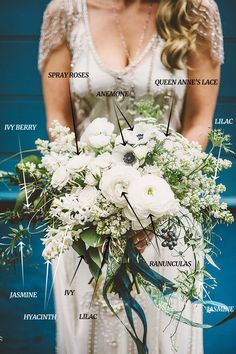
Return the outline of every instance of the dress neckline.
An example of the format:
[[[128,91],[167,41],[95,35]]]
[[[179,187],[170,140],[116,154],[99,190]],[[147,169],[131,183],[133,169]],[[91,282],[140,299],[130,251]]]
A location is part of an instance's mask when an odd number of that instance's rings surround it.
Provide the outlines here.
[[[89,21],[88,12],[87,0],[82,0],[83,2],[83,9],[85,26],[87,34],[88,41],[93,55],[98,65],[105,71],[114,76],[122,76],[128,73],[136,67],[143,59],[152,47],[154,42],[155,42],[158,37],[157,32],[154,33],[149,40],[147,44],[141,52],[133,61],[123,68],[111,68],[106,65],[103,61],[98,54],[91,34]]]

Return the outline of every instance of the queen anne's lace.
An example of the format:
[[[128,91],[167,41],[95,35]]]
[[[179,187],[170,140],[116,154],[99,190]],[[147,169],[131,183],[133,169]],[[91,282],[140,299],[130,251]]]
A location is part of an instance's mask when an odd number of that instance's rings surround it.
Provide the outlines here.
[[[211,57],[223,64],[224,58],[223,39],[221,21],[219,12],[217,4],[214,0],[193,0],[193,7],[191,11],[193,16],[194,16],[199,24],[198,29],[198,33],[201,38],[208,40],[211,44]]]
[[[39,60],[38,62],[39,70],[42,71],[51,52],[65,42],[69,42],[69,37],[74,27],[78,22],[81,15],[81,9],[79,9],[79,1],[73,0],[52,0],[49,4],[44,14],[40,43],[39,54]],[[211,57],[222,63],[224,59],[223,46],[223,40],[220,16],[217,5],[214,0],[193,0],[193,7],[191,10],[192,15],[196,18],[199,23],[198,32],[201,37],[207,39],[211,44]],[[75,48],[71,48],[72,52]]]

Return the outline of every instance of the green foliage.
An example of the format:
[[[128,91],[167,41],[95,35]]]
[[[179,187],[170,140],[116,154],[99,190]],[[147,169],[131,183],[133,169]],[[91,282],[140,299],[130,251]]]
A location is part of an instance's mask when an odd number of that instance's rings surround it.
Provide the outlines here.
[[[88,265],[92,275],[96,280],[99,276],[101,264],[101,260],[99,250],[99,248],[95,247],[90,247],[86,248],[86,244],[85,243],[82,239],[79,239],[73,243],[73,248],[79,255],[83,257],[85,261]],[[91,235],[95,233],[92,229],[89,234],[87,231],[85,239],[91,243],[91,241],[95,239],[88,235]]]
[[[31,254],[32,250],[30,244],[30,236],[26,229],[24,228],[22,224],[19,224],[18,228],[16,228],[10,227],[10,233],[6,236],[4,236],[0,239],[2,240],[1,244],[0,255],[0,270],[5,270],[9,268],[7,267],[13,266],[17,265],[16,264],[20,259],[20,250],[19,243],[23,241],[24,241],[25,244],[24,249],[24,256],[27,255]]]
[[[26,192],[27,191],[23,190],[18,194],[15,205],[14,210],[15,211],[20,213],[23,207],[26,202]]]
[[[72,246],[75,251],[81,256],[85,259],[86,263],[88,263],[88,256],[85,244],[81,239],[77,239],[79,240],[74,241],[73,246]]]
[[[231,139],[230,135],[224,133],[222,130],[218,129],[214,129],[213,131],[212,129],[208,135],[209,141],[211,142],[212,146],[213,149],[217,147],[223,148],[225,151],[226,152],[235,153],[231,150],[230,149],[231,143]]]
[[[16,165],[16,175],[18,176],[20,183],[24,183],[24,179],[23,172],[20,166],[24,165],[27,163],[32,163],[36,165],[37,167],[40,162],[41,161],[39,157],[35,155],[30,155],[21,160],[21,162]],[[30,182],[34,181],[34,178],[27,172],[25,172],[25,180],[26,182]]]
[[[99,247],[103,245],[104,239],[103,240],[102,236],[98,235],[94,229],[90,229],[83,231],[80,235],[80,239],[82,239],[86,244],[86,245],[94,247]]]
[[[88,252],[90,259],[96,264],[97,264],[98,267],[101,267],[101,260],[99,252],[99,248],[89,247]]]

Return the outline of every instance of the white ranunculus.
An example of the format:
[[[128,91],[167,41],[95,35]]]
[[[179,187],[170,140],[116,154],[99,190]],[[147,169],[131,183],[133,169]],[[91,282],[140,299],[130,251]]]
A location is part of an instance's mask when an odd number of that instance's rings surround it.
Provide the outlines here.
[[[154,221],[161,217],[170,215],[174,215],[178,212],[179,208],[179,204],[175,197],[175,196],[168,183],[162,178],[154,175],[148,174],[141,177],[135,180],[129,185],[127,197],[130,204],[138,217],[142,222],[143,226],[147,226],[150,222],[149,214],[152,214]],[[142,229],[135,215],[129,205],[124,209],[124,213],[127,218],[132,221],[134,229]]]
[[[86,144],[93,148],[101,148],[107,146],[109,143],[113,134],[114,128],[115,128],[113,123],[108,122],[107,118],[97,118],[91,122],[85,130],[81,137],[81,142]]]
[[[69,159],[69,160],[66,167],[69,172],[73,172],[74,171],[79,172],[85,169],[88,165],[92,161],[93,157],[92,155],[80,154]]]
[[[67,183],[69,181],[70,175],[66,168],[64,167],[60,167],[52,174],[51,184],[54,188],[58,188],[59,190],[63,188]]]
[[[93,163],[98,167],[102,169],[105,169],[110,167],[112,163],[112,157],[110,153],[106,152],[104,153],[99,155],[94,159]]]
[[[135,151],[133,147],[129,145],[123,146],[125,145],[119,145],[113,149],[112,154],[112,161],[114,165],[121,164],[125,165],[126,166],[132,166],[137,168],[139,165],[138,157],[136,156]]]
[[[127,204],[125,199],[122,195],[123,192],[127,192],[127,190],[131,182],[135,180],[140,177],[140,173],[133,167],[121,165],[118,165],[113,167],[109,170],[104,173],[101,179],[99,186],[104,197],[119,207],[125,206]]]

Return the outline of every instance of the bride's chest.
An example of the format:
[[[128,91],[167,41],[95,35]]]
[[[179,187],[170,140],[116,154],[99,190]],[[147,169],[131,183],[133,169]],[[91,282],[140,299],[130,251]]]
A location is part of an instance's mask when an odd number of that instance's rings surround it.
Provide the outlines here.
[[[98,97],[102,91],[133,91],[138,98],[149,94],[153,96],[156,96],[166,91],[174,90],[177,94],[179,98],[183,98],[185,93],[185,85],[180,85],[176,86],[176,80],[182,79],[186,79],[187,75],[186,70],[179,70],[172,73],[164,67],[161,61],[161,54],[164,42],[156,35],[154,35],[142,52],[132,64],[122,69],[114,69],[106,65],[100,58],[91,38],[86,30],[86,27],[81,22],[73,31],[70,36],[69,41],[72,59],[71,64],[71,69],[72,73],[71,84],[73,92],[78,96],[83,97],[91,94]]]

